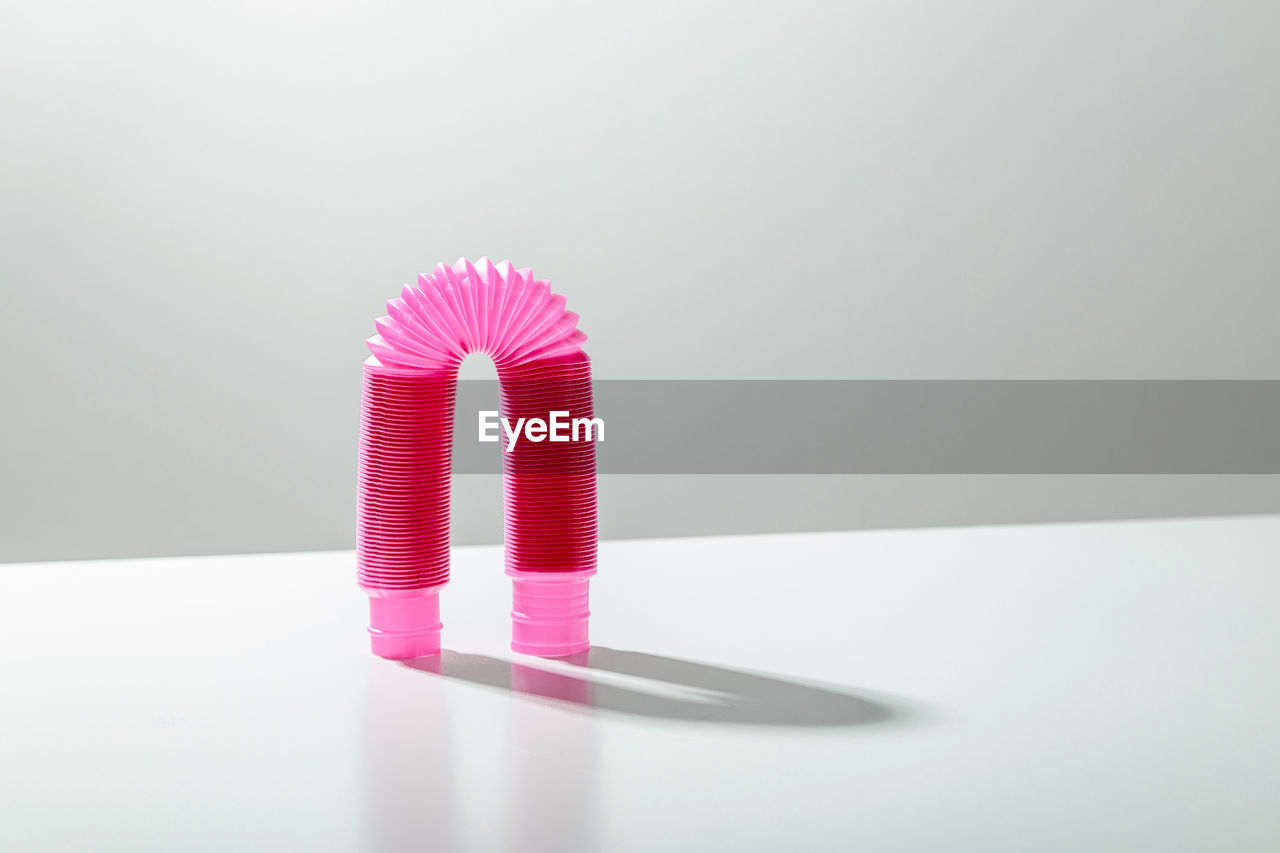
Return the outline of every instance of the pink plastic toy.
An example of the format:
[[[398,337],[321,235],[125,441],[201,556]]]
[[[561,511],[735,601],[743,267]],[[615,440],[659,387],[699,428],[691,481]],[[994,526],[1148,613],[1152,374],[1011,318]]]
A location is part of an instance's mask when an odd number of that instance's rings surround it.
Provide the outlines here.
[[[450,459],[458,366],[469,353],[484,352],[493,358],[500,380],[500,416],[513,424],[520,418],[549,418],[550,411],[568,412],[568,418],[593,418],[590,361],[580,347],[587,337],[577,329],[577,314],[565,310],[565,298],[551,293],[547,282],[533,279],[529,271],[481,259],[475,266],[461,259],[451,268],[441,264],[387,303],[387,315],[375,321],[378,333],[367,342],[373,355],[365,362],[359,460],[357,548],[359,586],[370,596],[370,632],[375,655],[401,660],[440,652],[439,592],[449,579]],[[543,656],[566,656],[588,649],[588,584],[597,567],[596,490],[594,441],[561,442],[517,440],[509,453],[506,429],[500,429],[503,466],[506,568],[513,581],[513,650]]]

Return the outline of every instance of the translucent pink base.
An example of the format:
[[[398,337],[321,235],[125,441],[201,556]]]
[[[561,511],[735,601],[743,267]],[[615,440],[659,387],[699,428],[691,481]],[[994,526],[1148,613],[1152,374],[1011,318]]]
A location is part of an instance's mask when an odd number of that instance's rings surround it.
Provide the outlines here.
[[[513,578],[512,642],[511,649],[516,652],[544,657],[564,657],[586,651],[590,646],[588,633],[589,621],[589,581],[595,570],[568,572],[528,572],[508,569],[506,573]]]
[[[439,654],[441,649],[441,636],[442,624],[439,613],[439,587],[426,590],[416,590],[407,595],[384,593],[370,596],[370,630],[372,653],[385,659],[402,660]]]

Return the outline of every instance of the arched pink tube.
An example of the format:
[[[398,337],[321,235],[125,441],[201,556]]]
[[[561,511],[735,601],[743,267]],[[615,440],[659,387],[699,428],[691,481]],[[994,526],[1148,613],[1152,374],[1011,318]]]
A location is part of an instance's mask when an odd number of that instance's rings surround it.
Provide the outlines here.
[[[470,352],[488,353],[496,365],[500,387],[500,417],[513,425],[521,418],[550,419],[550,412],[567,412],[570,419],[593,418],[590,361],[580,347],[587,337],[577,329],[577,314],[566,310],[564,297],[551,293],[547,281],[534,280],[529,271],[481,260],[475,266],[461,259],[451,268],[442,264],[388,302],[387,315],[375,321],[378,333],[367,342],[372,355],[364,364],[358,491],[357,548],[359,586],[370,596],[370,629],[374,654],[400,660],[440,651],[439,591],[449,580],[450,459],[456,386],[460,363]],[[588,586],[597,564],[595,445],[590,439],[566,442],[518,440],[510,447],[505,429],[500,429],[503,466],[505,563],[513,582],[513,650],[546,656],[570,655],[588,648]]]

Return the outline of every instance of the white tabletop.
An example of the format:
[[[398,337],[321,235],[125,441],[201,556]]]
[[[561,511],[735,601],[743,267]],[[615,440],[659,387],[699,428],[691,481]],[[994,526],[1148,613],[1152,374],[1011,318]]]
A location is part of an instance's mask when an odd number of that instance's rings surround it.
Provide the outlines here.
[[[509,654],[509,589],[497,547],[456,549],[454,579],[443,595],[446,652],[438,663],[399,664],[370,657],[350,552],[0,566],[0,851],[353,851],[358,850],[731,851],[1156,851],[1280,850],[1280,517],[606,542],[593,588],[593,648],[588,666]]]

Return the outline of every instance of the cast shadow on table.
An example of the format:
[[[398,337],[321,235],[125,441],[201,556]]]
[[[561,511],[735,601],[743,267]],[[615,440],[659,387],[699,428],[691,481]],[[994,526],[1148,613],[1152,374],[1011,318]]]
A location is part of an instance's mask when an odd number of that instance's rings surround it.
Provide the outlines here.
[[[909,715],[905,709],[892,707],[883,697],[872,698],[833,688],[807,685],[777,677],[639,652],[592,647],[589,651],[549,664],[533,657],[526,663],[446,650],[439,656],[406,661],[402,665],[417,671],[551,701],[571,709],[589,709],[628,715],[703,724],[797,727],[842,727],[904,722]]]

